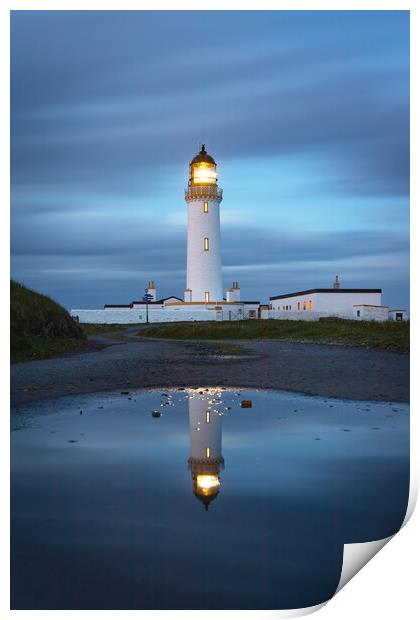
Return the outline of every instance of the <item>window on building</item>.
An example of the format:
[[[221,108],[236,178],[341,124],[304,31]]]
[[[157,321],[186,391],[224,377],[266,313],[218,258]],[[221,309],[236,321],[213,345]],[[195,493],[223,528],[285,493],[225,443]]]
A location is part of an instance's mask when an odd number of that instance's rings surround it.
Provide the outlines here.
[[[312,312],[313,310],[313,304],[311,299],[309,302],[309,311]]]
[[[297,309],[300,310],[300,302],[298,302],[297,305]]]
[[[210,422],[210,410],[207,410],[206,413],[206,424],[209,424]]]
[[[206,458],[210,458],[211,454],[211,450],[210,447],[207,447],[206,450]]]
[[[205,302],[208,303],[210,302],[210,294],[209,292],[205,292]]]
[[[204,206],[203,209],[204,213],[208,213],[208,202],[204,202]]]
[[[204,237],[204,251],[208,251],[209,249],[209,239],[208,237]]]
[[[396,321],[402,321],[403,319],[403,315],[402,313],[398,313],[397,311],[396,316]]]
[[[303,310],[306,311],[307,309],[307,303],[305,300],[303,303]]]
[[[360,310],[357,310],[357,314],[356,312],[358,318],[359,316],[360,318]]]

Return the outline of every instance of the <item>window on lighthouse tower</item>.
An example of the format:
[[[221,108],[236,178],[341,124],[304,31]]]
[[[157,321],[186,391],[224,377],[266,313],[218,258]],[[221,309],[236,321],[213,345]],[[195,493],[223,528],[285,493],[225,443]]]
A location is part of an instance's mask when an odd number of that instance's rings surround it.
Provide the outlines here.
[[[204,237],[204,251],[209,251],[209,239],[208,237]]]
[[[208,213],[208,202],[204,202],[204,204],[203,209],[204,213]]]
[[[209,303],[210,301],[210,294],[209,292],[205,292],[205,303]]]

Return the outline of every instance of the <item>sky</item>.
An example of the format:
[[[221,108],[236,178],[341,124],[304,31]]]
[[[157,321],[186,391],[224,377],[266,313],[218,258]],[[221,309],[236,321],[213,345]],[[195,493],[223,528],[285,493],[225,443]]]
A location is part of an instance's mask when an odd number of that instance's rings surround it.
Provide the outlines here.
[[[409,307],[409,12],[397,11],[13,11],[11,19],[11,120],[12,208],[11,215],[12,277],[70,308],[100,308],[106,303],[128,303],[143,296],[147,280],[154,279],[159,296],[182,295],[185,287],[187,207],[184,198],[189,162],[203,143],[217,162],[219,183],[225,193],[221,208],[223,276],[225,291],[237,279],[242,299],[267,301],[269,297],[305,289],[331,286],[337,273],[344,287],[382,287],[383,303],[395,307]]]

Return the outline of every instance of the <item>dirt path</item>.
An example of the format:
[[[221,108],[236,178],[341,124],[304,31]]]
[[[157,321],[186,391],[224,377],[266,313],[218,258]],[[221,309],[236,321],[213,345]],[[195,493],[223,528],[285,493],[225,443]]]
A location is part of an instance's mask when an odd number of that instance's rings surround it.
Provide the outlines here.
[[[245,347],[250,357],[223,356],[207,349],[205,343],[154,340],[133,338],[138,328],[128,328],[119,334],[95,337],[91,340],[110,345],[101,350],[74,355],[69,357],[15,364],[11,368],[12,387],[11,396],[13,406],[44,398],[111,390],[123,390],[146,387],[157,387],[214,385],[268,388],[297,391],[309,394],[355,399],[409,402],[409,355],[358,348],[278,341],[234,341]]]

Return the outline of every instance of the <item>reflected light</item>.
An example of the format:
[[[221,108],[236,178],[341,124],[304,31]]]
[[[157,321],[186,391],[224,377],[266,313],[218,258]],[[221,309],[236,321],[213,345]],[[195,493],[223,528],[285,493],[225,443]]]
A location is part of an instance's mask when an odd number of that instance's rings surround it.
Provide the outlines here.
[[[211,495],[218,491],[220,486],[220,481],[218,476],[209,474],[205,474],[201,475],[197,475],[196,480],[196,484],[197,490],[203,495]]]

